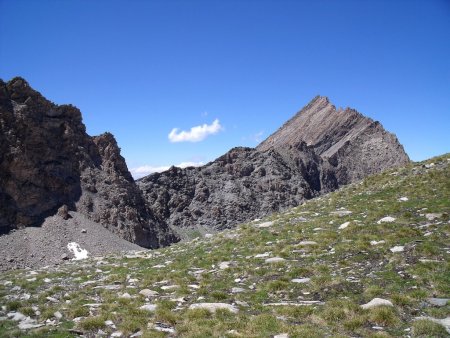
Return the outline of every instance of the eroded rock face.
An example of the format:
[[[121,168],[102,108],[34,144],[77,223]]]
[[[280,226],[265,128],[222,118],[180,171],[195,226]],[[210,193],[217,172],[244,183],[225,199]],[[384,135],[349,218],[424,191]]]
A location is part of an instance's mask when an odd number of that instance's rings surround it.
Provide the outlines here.
[[[55,105],[31,88],[26,81],[20,78],[15,78],[6,83],[0,80],[0,233],[6,233],[12,229],[40,225],[47,216],[53,215],[65,204],[69,210],[76,210],[115,233],[130,241],[145,247],[157,247],[177,240],[163,221],[157,219],[147,207],[141,193],[134,182],[113,136],[109,132],[93,138],[86,134],[80,111],[71,105]]]
[[[174,167],[165,172],[152,174],[137,182],[150,205],[157,215],[182,234],[184,228],[205,228],[222,229],[300,204],[305,200],[336,189],[341,186],[386,169],[406,164],[410,160],[395,136],[385,131],[380,124],[369,119],[352,109],[338,110],[324,97],[316,97],[310,103],[255,149],[249,148],[236,148],[203,167],[180,169]]]

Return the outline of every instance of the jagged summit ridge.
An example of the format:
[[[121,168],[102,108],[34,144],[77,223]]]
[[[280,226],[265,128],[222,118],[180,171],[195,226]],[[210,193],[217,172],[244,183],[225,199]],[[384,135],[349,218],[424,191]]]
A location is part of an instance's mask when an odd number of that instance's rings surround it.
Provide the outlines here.
[[[403,148],[394,135],[386,131],[379,122],[373,120],[350,108],[338,109],[332,105],[327,97],[317,96],[273,134],[256,147],[258,151],[267,151],[268,149],[284,147],[300,142],[305,142],[309,146],[313,147],[316,153],[331,163],[338,170],[338,178],[343,185],[364,177],[395,166],[400,166],[409,162],[409,158]]]

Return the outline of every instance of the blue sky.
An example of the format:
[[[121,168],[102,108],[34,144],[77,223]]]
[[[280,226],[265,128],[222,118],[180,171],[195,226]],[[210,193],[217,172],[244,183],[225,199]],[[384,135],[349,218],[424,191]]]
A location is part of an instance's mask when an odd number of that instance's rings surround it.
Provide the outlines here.
[[[273,132],[318,94],[326,96],[338,107],[351,107],[382,123],[387,130],[396,133],[412,160],[420,160],[450,151],[450,2],[445,0],[307,1],[194,1],[101,1],[48,1],[0,0],[0,78],[7,80],[15,76],[22,76],[47,98],[59,104],[70,103],[80,108],[89,134],[94,135],[109,131],[115,135],[130,169],[146,166],[159,167],[186,162],[208,162],[235,146],[253,146]],[[181,142],[192,137],[198,142]],[[193,134],[188,131],[197,126]]]

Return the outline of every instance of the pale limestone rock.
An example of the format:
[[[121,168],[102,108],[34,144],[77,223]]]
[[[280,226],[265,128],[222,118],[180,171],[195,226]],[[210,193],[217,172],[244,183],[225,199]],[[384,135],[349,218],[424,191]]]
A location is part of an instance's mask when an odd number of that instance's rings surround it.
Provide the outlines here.
[[[385,299],[379,298],[374,298],[369,302],[360,306],[364,309],[369,309],[380,306],[393,306],[393,303],[390,301]]]

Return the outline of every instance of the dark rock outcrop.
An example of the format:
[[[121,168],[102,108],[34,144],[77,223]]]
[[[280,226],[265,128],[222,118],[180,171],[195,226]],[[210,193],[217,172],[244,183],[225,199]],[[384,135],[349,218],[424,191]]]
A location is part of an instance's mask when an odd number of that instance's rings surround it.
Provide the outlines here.
[[[33,90],[24,79],[15,78],[6,83],[0,80],[0,233],[8,233],[11,229],[40,225],[46,217],[56,214],[59,208],[66,204],[68,210],[74,210],[101,224],[121,237],[144,247],[157,247],[177,240],[164,221],[157,219],[146,204],[139,189],[134,182],[113,136],[109,132],[93,138],[86,134],[80,111],[71,105],[56,105],[47,100],[39,93]]]
[[[179,168],[173,167],[162,173],[156,173],[137,181],[147,200],[156,214],[167,221],[173,227],[182,233],[183,228],[189,227],[221,230],[247,220],[287,208],[299,205],[305,199],[317,196],[322,192],[334,190],[338,186],[333,172],[327,169],[328,164],[323,162],[304,142],[279,150],[260,152],[251,148],[235,148],[212,162],[202,167]]]
[[[148,202],[158,217],[164,219],[183,236],[186,228],[218,230],[300,204],[305,200],[336,189],[340,186],[392,167],[403,165],[410,160],[394,135],[385,131],[380,124],[369,119],[352,109],[338,110],[324,97],[317,97],[277,131],[255,149],[249,148],[235,148],[224,155],[202,167],[181,169],[174,167],[162,173],[155,173],[137,181]]]

